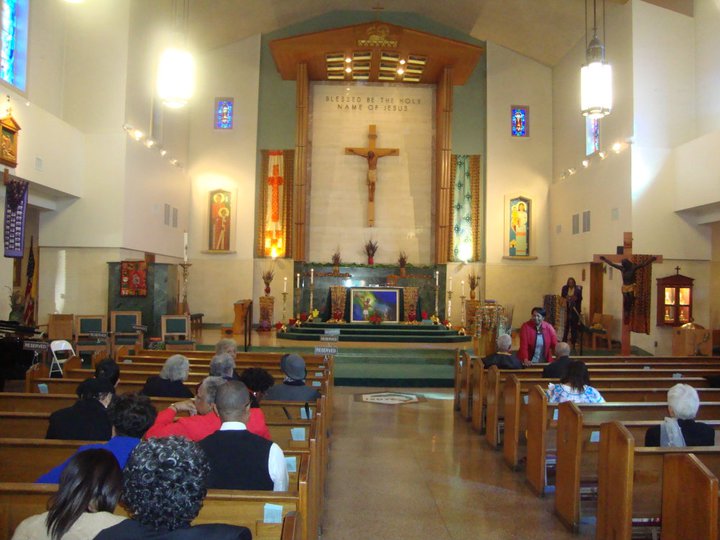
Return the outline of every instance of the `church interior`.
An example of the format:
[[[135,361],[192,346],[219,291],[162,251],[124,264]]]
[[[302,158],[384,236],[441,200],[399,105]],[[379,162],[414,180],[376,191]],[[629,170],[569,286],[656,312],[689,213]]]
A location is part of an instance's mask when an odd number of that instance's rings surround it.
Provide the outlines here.
[[[210,346],[223,336],[277,350],[302,346],[468,349],[477,348],[482,306],[505,306],[507,332],[517,330],[536,306],[553,307],[569,277],[585,292],[579,319],[607,335],[607,350],[652,356],[710,354],[720,346],[720,177],[712,171],[720,168],[720,65],[720,0],[449,0],[444,2],[355,0],[2,0],[0,162],[4,170],[5,256],[0,262],[0,318],[42,327],[59,315],[139,311],[149,339],[159,341],[165,315],[196,315],[199,343]],[[450,388],[426,390],[438,399],[411,405],[362,410],[353,388],[336,388],[334,452],[341,448],[347,467],[331,464],[326,505],[325,540],[359,537],[367,526],[377,538],[530,538],[573,538],[552,514],[552,503],[536,497],[454,412]],[[600,259],[648,261],[636,296],[646,322],[640,329],[623,325],[625,275]],[[613,73],[607,87],[581,88],[581,72],[600,54]],[[678,327],[689,324],[710,333],[703,342],[679,343]],[[183,52],[168,80],[159,81],[167,48]],[[388,475],[399,481],[372,502],[369,494]],[[373,471],[374,462],[408,456],[408,463]],[[19,186],[27,191],[19,213],[11,203]],[[374,328],[372,317],[380,317],[375,333],[342,334],[357,327]],[[424,326],[449,332],[440,337],[420,338]],[[363,443],[364,430],[377,432],[378,441]],[[370,526],[374,512],[391,515]],[[406,336],[382,340],[382,331]],[[370,310],[371,301],[391,308]]]

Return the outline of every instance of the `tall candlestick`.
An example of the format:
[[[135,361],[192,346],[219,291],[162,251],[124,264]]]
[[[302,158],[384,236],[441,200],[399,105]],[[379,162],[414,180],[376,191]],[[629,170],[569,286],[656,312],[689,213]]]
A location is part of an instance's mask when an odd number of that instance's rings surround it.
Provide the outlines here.
[[[448,289],[451,290],[452,290],[452,286],[453,278],[451,277],[449,277],[448,284]]]
[[[461,282],[461,296],[464,296],[465,294],[465,283],[463,279]]]
[[[300,289],[300,273],[297,273],[296,276],[296,288]]]
[[[315,269],[311,268],[310,275],[310,284],[313,285],[314,283],[314,270]]]
[[[186,230],[184,233],[184,243],[183,248],[184,256],[183,254],[184,259],[184,263],[188,263],[188,234]]]
[[[447,318],[449,321],[451,317],[451,300],[448,300]]]
[[[435,283],[437,287],[439,284],[439,271],[436,271],[435,274]]]
[[[283,288],[283,293],[286,293],[287,291],[287,277],[284,277]]]

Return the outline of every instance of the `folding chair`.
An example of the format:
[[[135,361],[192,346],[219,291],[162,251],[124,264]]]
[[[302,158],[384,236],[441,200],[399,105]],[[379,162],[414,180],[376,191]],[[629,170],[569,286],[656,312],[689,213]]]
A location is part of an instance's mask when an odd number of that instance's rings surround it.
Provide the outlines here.
[[[50,347],[52,355],[52,359],[49,374],[51,378],[54,373],[58,373],[63,377],[63,372],[62,365],[69,359],[75,356],[75,352],[70,342],[66,340],[56,340],[51,342]],[[69,351],[68,356],[63,356],[59,358],[57,352]]]

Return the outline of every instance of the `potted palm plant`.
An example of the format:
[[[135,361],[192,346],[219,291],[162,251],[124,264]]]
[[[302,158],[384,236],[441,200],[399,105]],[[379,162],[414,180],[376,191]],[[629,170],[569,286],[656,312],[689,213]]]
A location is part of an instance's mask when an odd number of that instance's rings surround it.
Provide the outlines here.
[[[364,247],[367,257],[368,261],[368,265],[374,265],[374,256],[378,249],[379,245],[377,241],[371,239],[367,241]]]

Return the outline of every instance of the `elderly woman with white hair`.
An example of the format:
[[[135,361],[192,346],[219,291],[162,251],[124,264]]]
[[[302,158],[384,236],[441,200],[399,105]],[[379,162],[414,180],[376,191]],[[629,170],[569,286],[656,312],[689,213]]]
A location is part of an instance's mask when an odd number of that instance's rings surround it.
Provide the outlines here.
[[[184,383],[188,378],[189,372],[189,361],[184,355],[176,354],[167,359],[159,375],[149,377],[140,393],[148,396],[161,397],[193,398],[193,394],[190,390]]]
[[[694,420],[697,414],[700,404],[698,393],[692,386],[685,384],[677,384],[668,390],[667,398],[669,415],[661,425],[652,427],[647,430],[645,438],[645,446],[659,447],[714,446],[715,442],[715,432],[714,428],[706,424]]]

